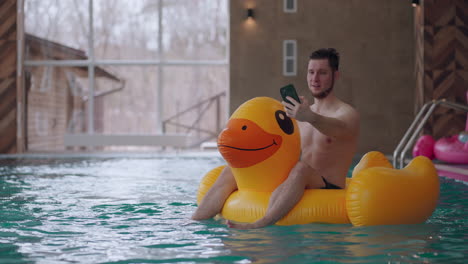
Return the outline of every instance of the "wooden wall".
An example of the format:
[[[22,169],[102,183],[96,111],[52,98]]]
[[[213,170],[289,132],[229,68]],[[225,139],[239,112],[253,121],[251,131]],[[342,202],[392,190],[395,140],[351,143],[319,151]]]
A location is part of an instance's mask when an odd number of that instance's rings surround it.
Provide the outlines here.
[[[454,102],[466,104],[466,93],[468,89],[468,0],[422,0],[420,6],[415,8],[415,18],[416,72],[417,82],[416,95],[417,111],[425,103],[433,99],[440,99],[445,98]],[[432,135],[437,138],[458,133],[465,129],[466,113],[452,110],[444,107],[438,107],[426,126],[424,133]]]
[[[17,139],[17,66],[17,0],[2,0],[0,3],[0,153],[14,153],[18,152]]]
[[[69,89],[65,75],[66,67],[35,67],[32,69],[28,69],[28,75],[30,79],[26,82],[27,96],[27,141],[28,151],[32,152],[45,151],[64,151],[63,137],[65,133],[69,117],[68,115],[71,111],[68,110],[68,106],[73,98],[69,94]]]

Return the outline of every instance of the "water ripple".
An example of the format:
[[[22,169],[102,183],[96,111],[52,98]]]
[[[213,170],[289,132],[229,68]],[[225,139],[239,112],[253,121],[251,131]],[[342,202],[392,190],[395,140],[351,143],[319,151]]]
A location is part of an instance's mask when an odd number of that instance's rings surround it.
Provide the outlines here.
[[[220,158],[150,158],[83,159],[0,161],[0,262],[10,263],[174,263],[181,262],[204,263],[337,263],[381,263],[394,262],[417,263],[461,263],[466,259],[468,222],[468,185],[442,178],[439,205],[431,218],[423,225],[411,225],[367,227],[355,227],[343,225],[313,224],[287,227],[273,226],[257,230],[232,230],[227,228],[221,220],[191,221],[190,216],[195,207],[195,196],[201,177],[209,170],[223,163]]]

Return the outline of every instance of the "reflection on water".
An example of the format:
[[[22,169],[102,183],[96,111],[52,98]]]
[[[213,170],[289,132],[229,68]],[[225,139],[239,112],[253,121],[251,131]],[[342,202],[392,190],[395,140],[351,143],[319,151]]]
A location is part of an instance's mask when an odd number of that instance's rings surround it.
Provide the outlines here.
[[[223,239],[224,244],[235,253],[250,256],[255,263],[282,263],[288,261],[307,263],[318,261],[324,261],[350,263],[380,263],[390,261],[406,262],[427,259],[464,257],[459,253],[442,253],[446,256],[440,256],[440,251],[434,246],[440,242],[440,237],[436,237],[440,232],[440,228],[431,224],[423,225],[364,227],[354,227],[347,225],[312,224],[303,226],[283,227],[271,227],[263,229],[250,231],[243,231],[231,230],[232,235]]]
[[[0,159],[0,263],[163,263],[167,262],[240,263],[388,263],[463,263],[467,255],[468,188],[465,184],[442,178],[440,202],[434,214],[425,224],[392,226],[356,227],[348,225],[315,224],[292,226],[273,226],[256,230],[230,230],[220,220],[194,221],[188,220],[195,207],[195,195],[200,179],[206,171],[223,163],[219,157],[201,158],[173,157],[174,158],[64,159],[59,160],[31,159],[20,160],[10,159]]]

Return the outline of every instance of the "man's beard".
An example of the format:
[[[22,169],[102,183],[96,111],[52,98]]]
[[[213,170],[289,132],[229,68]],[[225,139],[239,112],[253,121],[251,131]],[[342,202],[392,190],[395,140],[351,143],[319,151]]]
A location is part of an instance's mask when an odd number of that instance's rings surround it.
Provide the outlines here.
[[[312,94],[314,98],[320,99],[324,99],[325,98],[330,94],[333,89],[334,85],[334,84],[333,82],[329,89],[326,90],[316,94]]]
[[[334,85],[334,72],[332,72],[332,82],[330,88],[329,88],[326,90],[316,94],[312,93],[314,94],[312,94],[314,98],[320,99],[324,99],[325,98],[330,94],[333,89]]]

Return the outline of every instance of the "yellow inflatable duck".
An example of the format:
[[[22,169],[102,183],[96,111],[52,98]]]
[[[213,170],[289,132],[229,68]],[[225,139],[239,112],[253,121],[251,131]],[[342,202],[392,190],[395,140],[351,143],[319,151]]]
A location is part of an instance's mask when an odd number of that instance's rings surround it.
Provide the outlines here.
[[[419,156],[403,170],[395,170],[381,152],[370,152],[364,156],[354,170],[352,179],[347,179],[347,188],[343,190],[324,190],[320,189],[306,190],[302,198],[294,208],[276,224],[281,225],[303,224],[315,222],[334,223],[351,223],[358,225],[404,224],[424,222],[432,213],[437,202],[439,185],[435,168],[429,159]],[[221,212],[223,218],[239,222],[255,222],[265,214],[271,193],[287,178],[290,171],[299,159],[300,153],[300,135],[296,121],[286,116],[283,106],[279,101],[266,97],[257,97],[244,103],[233,113],[226,127],[218,137],[218,148],[234,175],[238,188],[226,201]],[[199,204],[206,193],[215,181],[224,167],[220,166],[207,173],[200,183],[197,199]]]

